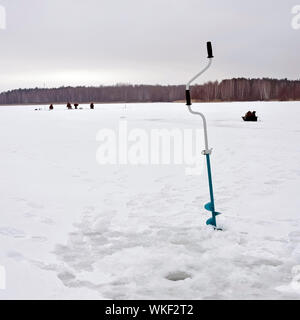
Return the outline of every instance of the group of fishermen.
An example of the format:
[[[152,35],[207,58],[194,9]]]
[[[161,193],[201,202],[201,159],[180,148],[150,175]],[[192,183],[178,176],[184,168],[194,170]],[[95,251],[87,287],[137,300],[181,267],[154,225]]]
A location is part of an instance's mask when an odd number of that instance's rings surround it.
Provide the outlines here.
[[[66,109],[72,110],[73,108],[71,103],[69,102],[68,102],[66,107],[68,108]],[[77,103],[74,104],[74,109],[76,109],[77,110],[79,106],[79,104]],[[52,103],[49,107],[49,110],[54,110],[54,107]],[[91,103],[90,105],[90,109],[94,109],[94,103]]]
[[[249,111],[245,114],[246,115],[242,117],[244,121],[257,121],[258,117],[256,115],[256,111]],[[66,109],[72,110],[73,108],[71,103],[69,102],[68,102],[66,107],[68,108]],[[79,105],[80,104],[76,103],[74,105],[74,109],[78,110]],[[53,104],[52,103],[49,107],[49,110],[53,110],[54,108]],[[90,105],[90,109],[94,109],[94,103],[91,103]]]

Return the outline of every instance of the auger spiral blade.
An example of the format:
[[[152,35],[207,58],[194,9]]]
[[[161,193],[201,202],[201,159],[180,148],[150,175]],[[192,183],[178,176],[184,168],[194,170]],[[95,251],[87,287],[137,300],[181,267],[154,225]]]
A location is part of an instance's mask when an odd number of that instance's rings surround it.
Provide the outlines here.
[[[217,228],[216,223],[216,219],[214,218],[222,213],[218,212],[215,212],[214,209],[214,205],[210,202],[206,204],[205,204],[204,208],[208,211],[212,212],[212,217],[206,221],[207,226],[208,225],[212,225],[215,229],[220,230],[222,230],[223,229]]]

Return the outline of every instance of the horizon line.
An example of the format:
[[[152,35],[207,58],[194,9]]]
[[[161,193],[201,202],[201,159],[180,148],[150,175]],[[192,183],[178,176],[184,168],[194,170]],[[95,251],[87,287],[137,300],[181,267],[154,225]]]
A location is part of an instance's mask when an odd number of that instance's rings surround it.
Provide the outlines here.
[[[116,87],[118,86],[122,87],[131,86],[158,86],[162,87],[175,86],[184,86],[187,84],[161,84],[157,83],[155,84],[139,83],[141,84],[135,83],[117,82],[114,84],[110,84],[88,85],[65,85],[54,87],[31,87],[15,88],[3,91],[0,92],[0,95],[9,92],[21,90],[48,90],[66,88],[90,88],[111,87]],[[216,83],[216,82],[220,83],[224,81],[233,80],[243,80],[241,79],[250,80],[270,80],[283,81],[283,80],[292,82],[296,82],[300,81],[300,78],[297,79],[281,78],[259,77],[257,78],[235,77],[231,78],[227,78],[220,80],[210,80],[205,82],[201,84],[196,83],[192,86],[202,86],[209,83]]]

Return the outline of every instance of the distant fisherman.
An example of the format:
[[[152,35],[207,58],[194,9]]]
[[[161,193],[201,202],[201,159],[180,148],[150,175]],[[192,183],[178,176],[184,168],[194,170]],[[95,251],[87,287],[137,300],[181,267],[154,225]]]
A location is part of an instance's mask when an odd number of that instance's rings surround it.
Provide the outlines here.
[[[253,114],[251,113],[253,112],[249,111],[245,114],[245,118],[251,118]]]
[[[90,105],[90,109],[94,109],[94,103],[91,103]]]
[[[71,103],[68,102],[67,105],[67,109],[70,109],[68,110],[72,109],[72,107]]]
[[[75,109],[77,109],[79,105],[80,104],[76,103],[74,105]]]
[[[256,122],[258,118],[256,115],[256,111],[250,112],[252,111],[248,111],[245,115],[246,116],[242,117],[244,121],[254,121]]]
[[[54,108],[52,104],[49,106],[49,110],[53,110]]]

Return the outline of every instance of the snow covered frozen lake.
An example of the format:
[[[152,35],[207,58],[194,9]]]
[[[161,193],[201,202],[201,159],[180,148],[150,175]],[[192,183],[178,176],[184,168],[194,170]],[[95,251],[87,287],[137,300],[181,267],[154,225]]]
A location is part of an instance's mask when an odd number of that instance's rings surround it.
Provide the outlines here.
[[[0,265],[6,274],[5,289],[0,289],[0,299],[300,299],[300,102],[242,103],[225,103],[193,104],[194,108],[203,111],[207,117],[210,143],[213,148],[212,165],[217,210],[224,214],[217,218],[224,231],[214,231],[204,224],[210,214],[202,207],[209,199],[206,173],[199,175],[186,175],[183,165],[147,165],[143,166],[121,165],[99,165],[95,157],[100,144],[96,137],[100,129],[107,128],[118,130],[120,120],[126,120],[129,127],[149,130],[153,128],[181,129],[202,128],[201,119],[189,114],[184,104],[133,104],[97,105],[95,110],[91,110],[85,105],[83,110],[67,110],[62,106],[50,112],[46,109],[35,111],[36,106],[18,106],[0,107]],[[259,118],[257,123],[243,122],[241,117],[248,109],[257,111]],[[183,276],[184,280],[174,281]]]

